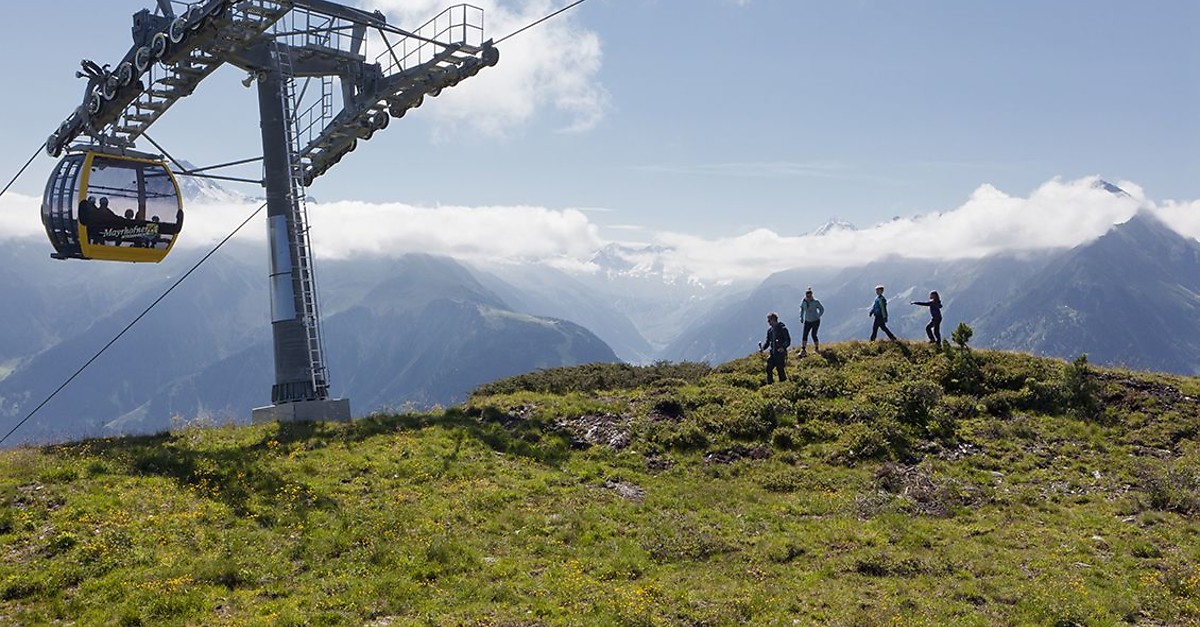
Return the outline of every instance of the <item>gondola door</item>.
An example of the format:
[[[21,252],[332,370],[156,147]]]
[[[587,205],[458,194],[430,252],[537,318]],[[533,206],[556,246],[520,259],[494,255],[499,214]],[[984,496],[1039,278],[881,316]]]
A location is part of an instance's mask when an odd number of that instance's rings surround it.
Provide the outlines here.
[[[182,204],[173,174],[159,161],[92,152],[88,154],[83,164],[78,197],[79,242],[84,258],[134,262],[159,262],[168,254],[182,226],[183,217]]]

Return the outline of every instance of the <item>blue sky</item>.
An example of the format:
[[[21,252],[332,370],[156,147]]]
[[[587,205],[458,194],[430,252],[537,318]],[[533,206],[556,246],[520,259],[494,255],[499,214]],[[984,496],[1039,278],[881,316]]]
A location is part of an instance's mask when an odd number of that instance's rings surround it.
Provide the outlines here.
[[[737,238],[763,228],[782,237],[804,234],[836,216],[865,228],[893,217],[959,210],[986,184],[1012,196],[1030,197],[1048,181],[1096,176],[1135,183],[1153,203],[1200,199],[1200,3],[1185,0],[1145,2],[1038,0],[977,1],[588,0],[573,11],[503,44],[501,63],[393,124],[316,182],[310,192],[322,202],[402,203],[409,207],[533,208],[538,215],[580,209],[595,240],[652,240],[662,231],[708,239]],[[81,99],[83,81],[72,78],[81,57],[114,62],[128,49],[130,15],[152,0],[9,2],[5,23],[16,25],[0,43],[0,70],[10,88],[0,103],[4,183]],[[218,72],[153,128],[150,134],[176,156],[205,164],[259,155],[255,93],[240,86],[241,73],[231,68]],[[486,0],[490,36],[499,37],[567,2]],[[445,4],[428,0],[380,0],[359,5],[384,9],[397,25],[410,27]],[[37,196],[53,160],[42,156],[13,190],[22,195]]]

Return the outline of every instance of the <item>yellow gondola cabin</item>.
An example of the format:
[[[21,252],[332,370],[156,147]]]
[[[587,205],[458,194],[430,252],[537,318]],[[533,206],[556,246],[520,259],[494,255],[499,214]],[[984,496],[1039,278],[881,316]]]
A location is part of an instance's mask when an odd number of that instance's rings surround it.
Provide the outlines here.
[[[51,256],[60,259],[76,258],[134,262],[159,262],[169,253],[183,225],[183,209],[177,180],[161,158],[128,151],[117,153],[93,148],[69,153],[60,160],[47,183],[41,210],[42,220],[55,251]]]

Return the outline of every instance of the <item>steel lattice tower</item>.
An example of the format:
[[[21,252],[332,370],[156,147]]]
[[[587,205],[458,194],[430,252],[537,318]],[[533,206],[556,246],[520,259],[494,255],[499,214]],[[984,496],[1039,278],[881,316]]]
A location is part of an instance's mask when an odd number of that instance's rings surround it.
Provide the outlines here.
[[[483,38],[483,11],[469,4],[454,5],[412,32],[388,26],[384,16],[323,0],[208,0],[197,2],[156,0],[158,11],[142,10],[133,16],[133,44],[122,60],[106,67],[84,60],[81,76],[89,79],[83,102],[47,140],[47,152],[56,157],[78,138],[110,150],[129,149],[175,102],[189,95],[222,64],[230,64],[247,72],[246,87],[257,85],[263,150],[262,161],[269,237],[271,312],[275,375],[270,406],[254,409],[253,420],[349,420],[349,400],[330,398],[307,213],[306,187],[358,146],[424,100],[498,62],[499,50]]]

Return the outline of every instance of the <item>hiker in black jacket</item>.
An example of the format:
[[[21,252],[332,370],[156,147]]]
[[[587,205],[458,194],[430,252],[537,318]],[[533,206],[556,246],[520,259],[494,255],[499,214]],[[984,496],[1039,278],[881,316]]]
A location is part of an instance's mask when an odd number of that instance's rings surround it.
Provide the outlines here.
[[[777,370],[780,383],[787,380],[785,371],[787,351],[790,345],[790,334],[785,325],[779,321],[776,312],[770,312],[767,317],[769,326],[765,342],[759,345],[760,354],[765,349],[768,353],[766,371],[766,381],[768,385],[774,383],[773,372]]]
[[[925,329],[931,343],[940,345],[942,341],[940,333],[940,327],[942,320],[942,305],[938,291],[931,291],[929,295],[929,300],[921,302],[915,301],[911,302],[912,305],[925,306],[930,308],[931,320]]]

